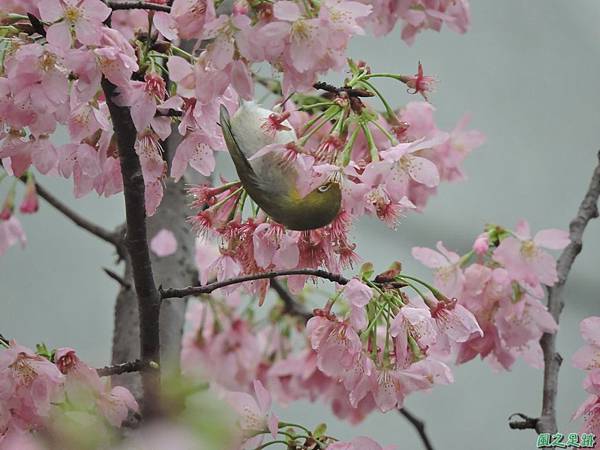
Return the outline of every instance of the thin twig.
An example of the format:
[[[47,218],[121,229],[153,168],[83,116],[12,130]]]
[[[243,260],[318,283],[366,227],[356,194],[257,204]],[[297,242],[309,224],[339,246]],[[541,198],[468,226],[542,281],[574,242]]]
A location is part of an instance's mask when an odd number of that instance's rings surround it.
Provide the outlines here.
[[[426,427],[425,422],[421,419],[417,417],[405,408],[398,409],[399,413],[407,419],[413,426],[416,430],[420,437],[422,441],[423,445],[426,450],[435,450],[426,431]]]
[[[535,429],[538,423],[539,419],[530,417],[525,415],[521,413],[515,413],[508,417],[509,423],[509,427],[512,429]],[[515,416],[520,419],[514,420],[513,419]]]
[[[99,238],[115,246],[119,250],[122,248],[122,243],[120,238],[117,233],[109,231],[83,217],[63,203],[57,198],[38,183],[35,184],[36,190],[39,196],[79,227],[84,229]]]
[[[107,276],[114,280],[123,288],[127,290],[131,289],[131,286],[129,282],[128,282],[122,277],[115,272],[110,269],[106,268],[101,269],[106,273]]]
[[[569,229],[570,244],[562,251],[557,263],[558,282],[553,286],[548,288],[548,309],[557,324],[565,302],[563,294],[565,285],[569,274],[575,260],[582,249],[582,239],[586,226],[591,219],[598,217],[598,199],[600,195],[600,151],[598,157],[598,164],[595,169],[587,191],[584,198],[579,207],[576,217],[570,222]],[[535,428],[538,433],[557,433],[556,408],[556,401],[558,386],[558,377],[562,358],[556,350],[556,343],[557,333],[551,334],[545,333],[540,341],[544,357],[543,395],[541,416],[537,420],[525,416],[521,425],[514,421],[511,423],[511,427],[520,429]]]
[[[125,244],[129,254],[138,306],[140,330],[140,338],[141,360],[146,361],[153,361],[160,365],[160,339],[159,332],[160,296],[155,284],[149,252],[146,223],[145,200],[145,187],[140,162],[134,148],[137,136],[137,132],[132,120],[129,108],[117,105],[114,101],[116,86],[103,77],[102,86],[111,117],[118,145],[125,203],[126,221],[126,233]],[[142,372],[143,399],[142,412],[144,417],[154,417],[160,414],[160,370]]]
[[[209,283],[203,286],[191,286],[180,289],[174,288],[167,289],[159,288],[161,298],[182,298],[193,295],[208,294],[220,288],[236,284],[263,279],[271,279],[283,276],[299,275],[312,276],[325,279],[343,285],[347,284],[350,280],[338,274],[334,274],[320,269],[292,269],[247,275],[218,282]]]
[[[46,31],[41,21],[34,15],[30,13],[27,14],[27,15],[32,26],[35,32],[36,32],[41,35],[41,36],[46,37]]]
[[[130,362],[108,366],[101,368],[96,369],[98,375],[102,377],[134,372],[141,372],[147,369],[152,367],[152,364],[143,361],[138,359]]]
[[[156,115],[162,117],[181,117],[185,114],[183,113],[185,112],[172,109],[168,109],[167,111],[157,111]]]
[[[334,86],[325,82],[320,81],[312,85],[316,90],[323,90],[332,94],[338,95],[342,93],[346,94],[350,97],[372,97],[376,95],[371,92],[367,91],[363,89],[358,89],[345,86],[339,87]]]
[[[271,288],[277,293],[283,302],[285,307],[284,313],[295,316],[302,318],[306,323],[314,315],[295,300],[287,289],[276,279],[271,279],[270,284]]]
[[[171,7],[167,5],[163,5],[141,1],[126,1],[122,2],[110,1],[106,1],[107,6],[114,10],[129,10],[138,9],[158,11],[165,12],[171,12]]]

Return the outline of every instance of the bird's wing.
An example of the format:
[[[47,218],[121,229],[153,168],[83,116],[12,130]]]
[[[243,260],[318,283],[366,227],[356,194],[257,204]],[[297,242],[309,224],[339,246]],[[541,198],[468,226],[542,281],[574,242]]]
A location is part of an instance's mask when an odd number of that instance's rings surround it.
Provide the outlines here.
[[[258,178],[254,170],[235,138],[232,132],[229,113],[225,106],[221,104],[220,111],[220,123],[225,141],[229,152],[235,165],[239,177],[244,184],[250,184],[256,186]]]

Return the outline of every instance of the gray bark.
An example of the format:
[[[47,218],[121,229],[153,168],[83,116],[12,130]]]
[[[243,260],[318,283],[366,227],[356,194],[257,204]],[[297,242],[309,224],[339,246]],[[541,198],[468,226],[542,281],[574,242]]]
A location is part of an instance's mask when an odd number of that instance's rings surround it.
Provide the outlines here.
[[[196,270],[194,262],[194,235],[186,219],[192,214],[189,207],[183,179],[176,183],[169,179],[166,183],[164,196],[161,204],[154,216],[147,219],[149,240],[153,238],[156,233],[163,228],[170,230],[175,236],[178,246],[175,254],[161,258],[151,253],[151,259],[157,286],[183,286],[196,283]],[[120,364],[140,358],[139,323],[136,298],[134,289],[121,288],[116,298],[112,352],[112,364]],[[174,299],[163,301],[161,306],[160,321],[161,363],[164,374],[178,369],[186,305],[186,301]],[[141,382],[139,373],[127,373],[112,376],[113,385],[121,385],[130,389],[138,399],[141,394]],[[179,134],[175,130],[173,135],[165,144],[165,151],[170,161],[180,140]],[[123,279],[133,287],[130,263],[126,261]]]

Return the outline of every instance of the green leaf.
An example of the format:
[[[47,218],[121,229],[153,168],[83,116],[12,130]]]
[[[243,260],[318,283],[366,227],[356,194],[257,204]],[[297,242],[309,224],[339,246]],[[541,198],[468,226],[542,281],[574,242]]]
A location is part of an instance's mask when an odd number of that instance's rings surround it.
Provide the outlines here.
[[[319,438],[325,435],[325,434],[327,430],[327,426],[325,423],[321,423],[314,429],[313,433],[313,437],[318,439]]]
[[[374,267],[372,263],[370,262],[366,262],[361,266],[360,271],[360,276],[363,280],[367,280],[371,278],[373,276],[374,272]]]
[[[55,350],[49,351],[45,343],[38,343],[40,344],[36,344],[36,354],[45,358],[52,362],[54,356]]]

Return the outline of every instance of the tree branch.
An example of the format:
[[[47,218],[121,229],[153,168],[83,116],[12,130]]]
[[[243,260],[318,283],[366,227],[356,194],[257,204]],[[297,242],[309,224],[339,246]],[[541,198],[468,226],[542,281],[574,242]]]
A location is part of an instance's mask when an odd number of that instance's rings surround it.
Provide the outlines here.
[[[417,417],[405,408],[399,408],[398,410],[400,414],[406,418],[413,426],[415,428],[421,439],[424,447],[427,450],[434,450],[434,448],[425,429],[425,422],[421,419]]]
[[[133,372],[142,372],[147,369],[154,368],[152,364],[143,361],[138,359],[130,362],[108,366],[101,368],[96,369],[96,371],[101,377]]]
[[[521,429],[519,430],[528,429],[535,429],[540,419],[530,417],[525,415],[521,413],[515,413],[508,417],[509,423],[509,427],[512,429]],[[520,418],[517,420],[511,420],[516,416]]]
[[[103,77],[102,84],[117,140],[123,181],[126,216],[126,230],[125,245],[129,254],[138,306],[140,329],[141,360],[160,364],[160,338],[159,333],[160,295],[155,284],[149,252],[146,225],[145,200],[145,187],[139,159],[134,149],[137,133],[128,108],[117,106],[113,100],[116,88],[111,82]],[[143,395],[142,412],[145,417],[151,417],[159,414],[160,404],[159,400],[160,380],[160,370],[143,371],[142,376]]]
[[[57,198],[38,183],[35,184],[36,190],[39,196],[79,227],[84,229],[99,238],[113,245],[120,251],[122,247],[122,242],[119,235],[117,233],[109,231],[83,217],[63,203]]]
[[[171,7],[167,5],[163,5],[151,3],[143,1],[125,1],[121,2],[113,1],[106,1],[107,6],[114,10],[131,10],[136,9],[151,10],[156,11],[167,12],[167,13],[171,11]]]
[[[305,323],[314,315],[310,311],[306,310],[303,306],[296,301],[290,293],[278,280],[274,278],[270,280],[270,285],[273,290],[277,293],[283,302],[285,307],[284,312],[290,315],[296,316],[302,318]]]
[[[191,286],[179,289],[175,288],[165,289],[159,288],[161,298],[181,298],[189,296],[204,294],[208,294],[220,288],[249,281],[253,281],[261,279],[272,279],[283,276],[298,275],[312,276],[325,279],[343,285],[347,284],[350,280],[338,274],[334,274],[320,269],[293,269],[287,270],[277,271],[247,275],[218,282],[209,283],[203,286]]]
[[[582,240],[585,229],[591,219],[598,217],[598,199],[600,195],[600,151],[598,157],[598,164],[595,169],[587,191],[584,198],[579,207],[576,217],[570,222],[569,229],[570,244],[562,251],[557,263],[558,281],[554,286],[548,288],[548,309],[557,324],[565,302],[563,294],[565,285],[569,274],[575,260],[582,249]],[[538,433],[557,433],[556,408],[556,401],[558,386],[558,377],[562,358],[556,350],[556,343],[557,333],[551,334],[545,333],[540,341],[544,357],[543,397],[541,415],[539,419],[534,419],[518,414],[524,419],[520,423],[515,421],[510,423],[511,428],[525,429],[534,427]]]
[[[110,269],[106,268],[102,268],[106,275],[117,282],[123,289],[127,290],[131,289],[131,286],[129,282],[128,282],[122,277]]]

